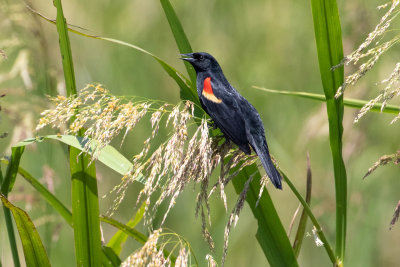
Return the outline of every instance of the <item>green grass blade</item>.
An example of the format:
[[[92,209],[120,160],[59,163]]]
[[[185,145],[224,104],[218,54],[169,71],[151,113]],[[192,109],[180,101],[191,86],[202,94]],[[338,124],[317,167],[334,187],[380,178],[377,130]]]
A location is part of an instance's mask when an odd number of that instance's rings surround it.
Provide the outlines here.
[[[101,258],[101,238],[100,231],[99,210],[96,173],[94,162],[89,165],[91,159],[89,155],[80,155],[81,151],[73,147],[70,147],[70,164],[72,184],[72,203],[73,225],[75,237],[75,247],[77,262],[77,266],[100,266]]]
[[[135,229],[113,219],[109,217],[103,216],[99,217],[103,223],[104,222],[113,226],[122,231],[129,236],[133,238],[137,241],[142,244],[145,244],[147,240],[147,236],[143,234]],[[170,258],[173,265],[175,264],[176,258],[172,253],[164,249],[163,252],[164,256]]]
[[[103,257],[102,264],[103,262],[103,267],[111,267],[120,266],[121,264],[121,260],[118,256],[114,250],[109,247],[105,246],[102,246]]]
[[[342,123],[344,108],[342,96],[335,100],[335,95],[337,88],[344,82],[344,74],[343,67],[338,68],[332,72],[331,68],[341,62],[343,55],[340,20],[336,0],[311,0],[312,14],[313,15],[314,27],[321,78],[326,99],[329,125],[329,136],[334,168],[336,199],[336,255],[342,263],[345,255],[347,208],[347,180],[346,171],[342,155],[342,141],[343,127]]]
[[[200,105],[197,97],[197,93],[191,89],[192,85],[192,82],[170,65],[159,57],[152,53],[138,46],[119,40],[111,38],[92,35],[84,33],[74,29],[68,28],[68,31],[86,37],[105,41],[128,47],[136,50],[142,53],[150,56],[157,61],[172,79],[177,83],[180,88],[181,94],[184,98],[193,102]],[[43,19],[55,25],[55,21],[48,18],[36,11],[29,8],[31,12],[39,16]]]
[[[72,203],[73,225],[74,230],[76,258],[78,266],[100,266],[102,253],[101,250],[101,237],[100,232],[99,209],[97,186],[96,175],[96,171],[94,163],[89,166],[90,156],[82,154],[80,150],[74,147],[70,147],[69,154],[70,154],[71,184]],[[68,96],[77,94],[75,80],[71,49],[66,22],[63,12],[61,0],[54,0],[54,4],[57,9],[56,25],[59,36],[59,41],[67,93]],[[81,130],[78,135],[83,136],[83,130]]]
[[[264,88],[263,87],[253,86],[255,88],[266,92],[284,95],[299,97],[319,101],[326,102],[326,98],[325,95],[305,92],[284,91]],[[376,112],[394,114],[398,114],[400,111],[400,106],[392,105],[386,105],[384,109],[381,112],[382,103],[377,103],[369,110]],[[349,98],[344,98],[343,101],[344,106],[361,109],[364,105],[368,103],[369,101],[362,100]]]
[[[12,147],[12,152],[11,156],[10,163],[7,168],[6,175],[5,175],[3,183],[1,185],[1,193],[7,197],[9,192],[11,191],[15,182],[16,176],[18,171],[19,163],[20,165],[20,160],[24,151],[24,147]]]
[[[281,173],[283,178],[302,205],[305,211],[309,217],[316,229],[317,233],[319,237],[323,243],[323,245],[332,263],[336,266],[338,266],[338,262],[334,253],[323,231],[321,226],[316,218],[312,212],[311,209],[307,203],[287,176],[281,170],[280,173]]]
[[[182,26],[169,0],[160,0],[163,9],[173,34],[178,47],[180,53],[189,53],[193,52],[191,46]],[[192,83],[192,89],[195,94],[197,89],[195,88],[196,82],[196,73],[192,65],[188,62],[184,61],[184,63]]]
[[[11,213],[9,209],[3,205],[4,216],[6,223],[7,233],[9,238],[10,246],[12,254],[14,265],[16,267],[20,267],[20,263],[19,259],[18,252],[14,230],[13,224],[12,222]],[[2,185],[4,178],[3,180],[3,175],[0,167],[0,186]]]
[[[132,167],[132,163],[117,150],[113,146],[108,145],[98,152],[98,160],[108,167],[112,169],[122,175],[124,175],[128,173]],[[90,140],[85,141],[83,137],[68,135],[49,135],[41,137],[27,139],[16,144],[14,147],[23,146],[29,145],[33,143],[42,142],[49,139],[59,141],[63,143],[76,148],[83,152],[84,147],[87,141],[91,141],[92,145],[91,149],[94,151],[96,149],[97,143],[95,140]],[[141,182],[143,182],[142,176],[136,178]]]
[[[107,245],[109,247],[113,249],[117,255],[121,255],[120,254],[122,250],[122,247],[126,240],[128,236],[124,231],[120,230],[118,230],[109,241]],[[146,202],[143,202],[140,208],[136,213],[134,217],[126,224],[129,227],[133,228],[140,222],[143,217],[146,206]]]
[[[68,208],[65,207],[60,200],[59,200],[49,191],[35,178],[31,174],[21,167],[19,167],[18,172],[24,179],[30,183],[47,202],[47,203],[57,211],[71,227],[73,226],[72,215]],[[104,266],[119,266],[120,260],[114,251],[109,251],[112,249],[107,247],[102,246],[102,262]],[[9,161],[5,159],[1,159],[1,162],[5,164],[9,164]],[[9,212],[8,208],[5,209]]]
[[[26,212],[10,203],[4,195],[0,193],[0,197],[4,205],[12,212],[20,237],[24,252],[25,261],[27,266],[34,267],[45,267],[50,266],[50,263],[43,245],[41,241],[40,237],[33,223],[30,218]]]
[[[22,155],[24,151],[24,147],[13,147],[10,159],[10,163],[7,167],[6,173],[4,178],[1,184],[0,192],[7,198],[9,193],[12,189],[17,175],[18,169]],[[6,225],[11,249],[15,266],[20,266],[20,264],[14,229],[11,218],[10,210],[5,206],[3,208],[5,216],[6,221]]]
[[[31,184],[46,201],[46,202],[58,212],[71,227],[72,225],[72,215],[68,208],[67,208],[45,187],[35,178],[27,171],[21,167],[19,167],[18,170],[18,174],[20,174],[25,180]],[[1,159],[1,162],[5,164],[9,164],[9,161],[5,159]]]
[[[100,219],[101,221],[109,224],[117,228],[133,238],[140,243],[143,244],[147,241],[147,236],[141,233],[135,229],[126,225],[111,218],[106,216],[101,216]]]
[[[256,204],[260,189],[260,180],[261,176],[255,164],[244,168],[232,181],[236,191],[239,195],[242,191],[245,183],[253,173],[256,173],[250,185],[246,200],[258,222],[258,229],[256,235],[256,237],[271,267],[298,266],[298,264],[291,245],[284,228],[277,213],[267,190],[265,189],[257,207]]]
[[[298,257],[301,248],[305,233],[308,217],[306,213],[304,206],[299,220],[299,224],[295,238],[293,244],[293,249],[296,257]],[[310,206],[311,199],[312,183],[312,175],[309,156],[307,153],[307,169],[306,190],[306,196],[305,200],[308,205]]]

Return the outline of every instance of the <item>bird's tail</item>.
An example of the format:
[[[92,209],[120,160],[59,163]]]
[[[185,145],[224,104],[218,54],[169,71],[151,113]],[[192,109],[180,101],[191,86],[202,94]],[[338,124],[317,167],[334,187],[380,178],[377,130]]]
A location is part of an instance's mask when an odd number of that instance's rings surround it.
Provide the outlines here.
[[[255,148],[256,152],[259,157],[266,172],[271,181],[276,188],[281,189],[282,189],[282,185],[281,181],[282,179],[280,174],[274,165],[271,159],[266,141],[264,141],[262,147],[260,147],[256,146]]]

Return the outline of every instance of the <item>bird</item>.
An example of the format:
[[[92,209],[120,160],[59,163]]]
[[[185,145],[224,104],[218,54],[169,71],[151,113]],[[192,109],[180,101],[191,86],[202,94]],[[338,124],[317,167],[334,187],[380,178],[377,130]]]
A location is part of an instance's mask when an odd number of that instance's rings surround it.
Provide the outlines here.
[[[181,54],[181,59],[190,63],[196,72],[196,83],[197,91],[200,103],[205,112],[209,115],[228,141],[232,141],[235,144],[247,155],[251,154],[251,146],[259,158],[270,180],[276,188],[282,189],[281,175],[272,162],[265,136],[264,126],[258,111],[229,83],[216,59],[210,54],[203,52],[195,52],[191,53]]]

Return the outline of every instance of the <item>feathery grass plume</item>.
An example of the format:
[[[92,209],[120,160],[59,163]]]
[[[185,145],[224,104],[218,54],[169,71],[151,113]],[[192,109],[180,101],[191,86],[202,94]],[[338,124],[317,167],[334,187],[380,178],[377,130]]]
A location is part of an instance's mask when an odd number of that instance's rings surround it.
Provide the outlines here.
[[[126,267],[130,266],[139,267],[152,266],[157,267],[162,266],[171,267],[169,266],[184,267],[191,266],[190,262],[191,260],[191,249],[190,244],[175,233],[163,233],[163,229],[154,230],[144,245],[139,249],[130,255],[121,265]],[[174,250],[179,250],[178,256],[173,264],[171,260]],[[173,249],[168,251],[165,250],[169,245]]]
[[[361,59],[365,59],[365,62],[358,66],[358,70],[352,74],[346,77],[344,82],[338,89],[335,96],[337,98],[342,95],[347,86],[356,84],[375,64],[383,54],[400,41],[400,33],[390,39],[381,43],[389,29],[394,19],[396,19],[400,12],[399,7],[400,0],[393,0],[390,7],[372,32],[370,32],[364,42],[354,51],[349,55],[345,57],[339,65],[332,67],[334,69],[341,66],[350,64],[357,65]],[[383,110],[389,101],[396,96],[400,95],[400,89],[399,85],[400,75],[400,63],[397,63],[388,78],[379,83],[386,85],[377,96],[362,107],[353,122],[358,122],[374,105],[380,101],[382,101],[382,105],[381,110]],[[389,3],[379,6],[378,9],[382,9],[388,7]],[[394,118],[391,123],[394,123],[400,116],[400,112],[399,115]]]
[[[154,231],[149,237],[145,244],[136,252],[129,256],[121,265],[121,267],[146,267],[150,266],[154,267],[163,266],[170,266],[170,259],[164,257],[163,251],[164,245],[158,246],[158,240],[162,229]]]
[[[212,256],[213,255],[208,254],[206,255],[206,259],[208,262],[208,267],[217,267],[217,263],[216,262]]]
[[[393,215],[393,217],[390,223],[390,229],[389,227],[390,231],[394,226],[397,221],[398,221],[400,214],[400,200],[399,200],[396,207],[395,211]]]
[[[368,102],[368,103],[364,105],[355,118],[354,122],[357,122],[377,103],[382,100],[381,112],[383,110],[389,101],[395,97],[400,95],[400,88],[399,84],[400,78],[400,63],[397,63],[394,69],[387,79],[380,82],[380,84],[386,84],[384,89],[373,99]],[[400,116],[400,112],[391,122],[392,125]]]
[[[246,182],[242,191],[240,194],[235,206],[232,211],[230,215],[229,220],[225,228],[224,235],[224,244],[222,260],[222,265],[223,267],[226,258],[228,246],[229,237],[232,225],[235,226],[239,218],[240,212],[242,210],[247,194],[250,184],[254,177],[255,173],[251,175],[250,176]]]
[[[104,89],[100,84],[95,85],[89,84],[75,96],[67,97],[61,96],[53,97],[49,97],[55,106],[55,108],[47,110],[41,113],[42,116],[36,128],[38,130],[49,125],[55,128],[62,129],[66,123],[74,119],[67,130],[63,133],[73,135],[77,134],[79,130],[85,127],[85,141],[89,141],[85,143],[85,152],[91,151],[94,159],[98,156],[98,152],[104,147],[110,143],[112,139],[118,135],[125,128],[124,139],[128,132],[134,128],[137,124],[149,110],[153,103],[149,100],[140,100],[133,102],[129,101],[127,102],[110,94],[108,90]],[[92,141],[96,141],[95,151],[93,151]],[[77,109],[80,112],[76,113]]]
[[[400,150],[399,150],[394,154],[381,156],[378,161],[374,163],[374,165],[368,169],[367,173],[364,175],[363,179],[365,178],[373,172],[379,167],[387,164],[391,162],[392,162],[397,165],[400,163]]]
[[[85,128],[85,152],[91,152],[94,160],[101,149],[110,143],[113,138],[122,133],[126,136],[147,113],[151,113],[150,123],[153,131],[144,142],[142,151],[133,157],[132,163],[133,167],[110,192],[116,195],[113,203],[107,214],[112,215],[118,208],[126,194],[128,186],[140,176],[147,177],[144,186],[138,196],[137,203],[144,199],[145,205],[145,224],[150,225],[160,205],[165,202],[169,203],[167,210],[163,215],[162,226],[180,194],[189,183],[200,184],[200,188],[196,200],[196,216],[200,215],[202,222],[202,235],[214,251],[214,243],[208,228],[211,224],[209,198],[219,189],[219,195],[223,202],[225,209],[228,210],[226,194],[224,190],[227,184],[245,167],[255,163],[258,158],[256,154],[246,155],[236,147],[232,148],[230,141],[221,144],[222,137],[210,138],[209,133],[209,128],[206,117],[201,119],[194,117],[194,105],[191,101],[181,102],[176,105],[163,104],[158,101],[145,100],[127,101],[112,95],[100,85],[93,85],[89,84],[77,95],[69,98],[61,96],[50,98],[54,104],[55,108],[44,111],[37,127],[38,130],[48,125],[60,129],[70,120],[75,119],[63,134],[77,134],[80,129]],[[254,175],[251,175],[237,201],[226,226],[223,261],[225,260],[228,244],[228,239],[231,227],[237,220],[244,203],[249,184]],[[166,128],[172,128],[171,133],[163,143],[149,155],[152,142],[158,132],[164,117]],[[216,183],[209,189],[211,175],[220,164],[220,173]],[[266,175],[262,180],[263,188],[267,182]],[[191,136],[187,133],[192,126],[194,132]],[[155,192],[160,195],[154,200]],[[182,266],[188,263],[182,260]],[[158,236],[156,231],[153,240]],[[160,259],[161,264],[167,262]],[[197,120],[199,124],[192,123]],[[132,256],[131,260],[137,260]]]
[[[390,8],[381,19],[380,21],[373,31],[369,33],[367,37],[363,43],[354,51],[349,55],[345,57],[339,65],[333,67],[333,69],[343,65],[348,65],[352,62],[355,66],[360,59],[367,58],[367,61],[359,66],[359,69],[354,73],[346,78],[344,83],[339,87],[335,96],[337,98],[342,94],[348,85],[353,85],[371,69],[375,64],[383,53],[384,53],[395,44],[399,42],[400,36],[398,35],[386,42],[379,44],[382,39],[390,26],[392,22],[397,16],[400,12],[397,8],[400,2],[399,0],[393,0]],[[377,8],[383,8],[387,6],[383,5]],[[375,41],[375,46],[371,45]],[[376,39],[381,38],[378,40]]]

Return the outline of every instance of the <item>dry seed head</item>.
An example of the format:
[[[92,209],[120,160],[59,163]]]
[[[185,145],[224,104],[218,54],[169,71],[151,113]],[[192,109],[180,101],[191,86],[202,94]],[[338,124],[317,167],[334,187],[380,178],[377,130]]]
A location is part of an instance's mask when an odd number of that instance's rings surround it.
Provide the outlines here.
[[[387,32],[392,22],[397,16],[400,12],[397,8],[399,4],[400,0],[394,0],[389,10],[385,14],[372,32],[370,32],[364,42],[354,51],[350,55],[346,56],[338,66],[334,66],[333,69],[334,69],[344,64],[349,65],[350,63],[357,64],[359,60],[364,58],[368,58],[367,62],[360,65],[358,70],[353,74],[346,77],[345,82],[339,87],[335,96],[337,98],[342,95],[345,89],[348,85],[353,85],[371,69],[375,64],[383,53],[384,53],[391,47],[399,41],[399,36],[396,36],[392,39],[380,45],[378,44],[380,40],[375,43],[375,47],[370,48],[367,50],[368,47],[371,47],[372,43],[379,38],[383,38],[385,33]]]
[[[395,211],[393,215],[393,217],[390,223],[390,229],[389,227],[390,231],[394,226],[395,224],[398,220],[400,216],[400,202],[399,200],[395,209]]]
[[[400,163],[400,150],[395,153],[396,154],[386,155],[382,156],[377,162],[375,162],[373,166],[369,168],[368,172],[365,174],[363,178],[365,178],[373,172],[379,167],[387,164],[391,162],[392,162],[397,165],[398,164]]]
[[[344,82],[338,89],[335,96],[337,98],[341,96],[347,86],[356,84],[359,79],[363,77],[369,70],[373,68],[375,64],[384,53],[388,51],[391,47],[400,42],[400,35],[397,35],[386,41],[381,44],[380,43],[385,36],[393,22],[400,13],[399,6],[400,0],[393,0],[389,8],[373,31],[369,33],[365,41],[354,51],[343,60],[339,65],[334,67],[333,69],[344,64],[348,65],[349,63],[357,64],[360,60],[365,58],[366,62],[360,65],[356,72],[346,77]],[[400,63],[397,63],[390,76],[379,83],[385,85],[384,89],[373,99],[363,106],[355,118],[354,122],[358,122],[372,107],[380,101],[382,101],[381,112],[385,108],[388,102],[400,94],[399,78],[400,76]],[[398,120],[400,117],[400,112],[391,122],[391,124]],[[386,8],[389,4],[388,3],[378,7],[378,9]]]
[[[152,128],[152,133],[144,143],[142,151],[132,158],[132,170],[122,178],[120,184],[114,187],[110,193],[116,194],[113,205],[107,213],[112,214],[118,207],[126,195],[128,186],[139,177],[146,177],[145,184],[138,197],[138,201],[143,198],[145,202],[145,220],[149,225],[162,202],[169,201],[168,208],[163,217],[162,224],[183,190],[190,182],[200,183],[200,191],[197,196],[196,214],[201,214],[203,236],[213,251],[214,243],[207,226],[211,224],[210,209],[208,201],[213,192],[219,188],[222,201],[227,210],[227,200],[224,190],[225,186],[245,167],[255,163],[257,155],[248,156],[236,148],[232,150],[229,142],[219,145],[221,138],[210,138],[207,120],[203,118],[193,135],[189,136],[188,129],[193,118],[194,104],[188,101],[173,106],[165,104],[157,108],[152,107],[158,102],[144,101],[132,102],[113,96],[100,85],[88,85],[75,97],[60,97],[52,98],[55,108],[45,111],[37,129],[49,125],[59,128],[64,123],[74,120],[65,134],[75,134],[85,126],[86,151],[93,150],[97,153],[112,140],[118,133],[124,132],[123,140],[127,133],[134,128],[147,112],[152,112],[150,120]],[[156,230],[141,251],[130,256],[123,266],[168,266],[170,260],[163,258],[163,253],[154,249],[159,234]],[[231,226],[236,224],[245,199],[252,176],[248,180],[231,214],[226,228],[223,261],[225,260]],[[168,139],[149,155],[152,141],[157,134],[163,115],[168,113],[165,126],[172,126],[172,132]],[[217,167],[221,164],[221,173],[210,192],[208,187],[212,173]],[[184,254],[188,255],[185,249],[180,249],[180,266],[186,266]],[[157,190],[160,194],[156,202],[152,203],[152,196]],[[230,170],[236,167],[235,171]]]

